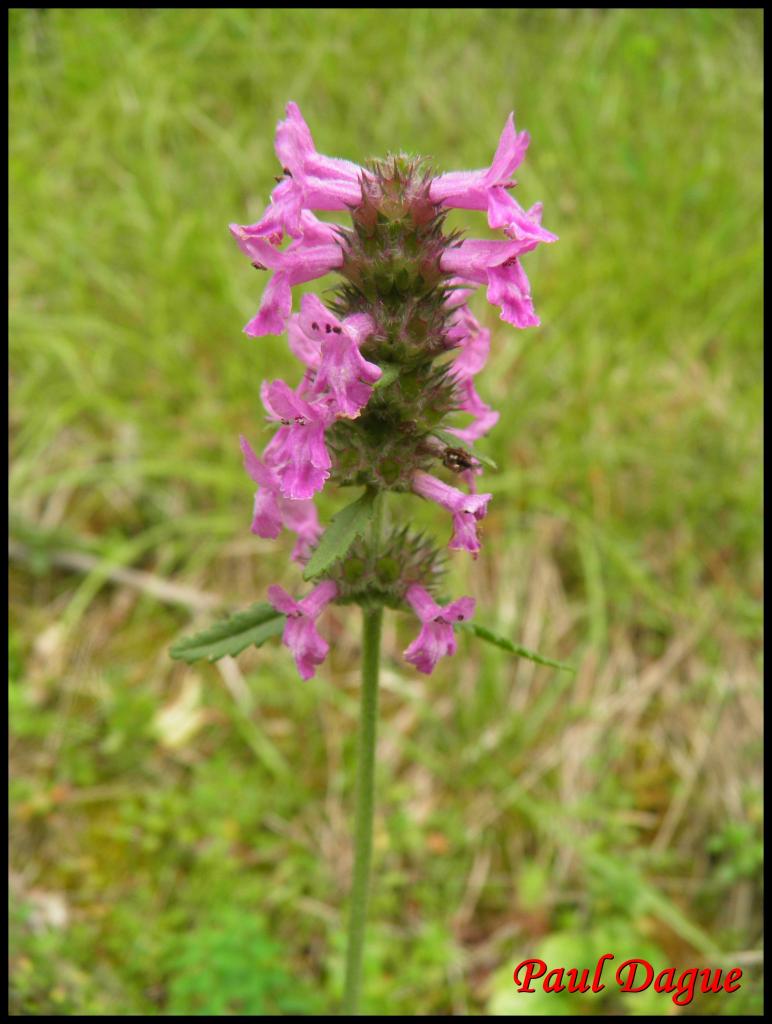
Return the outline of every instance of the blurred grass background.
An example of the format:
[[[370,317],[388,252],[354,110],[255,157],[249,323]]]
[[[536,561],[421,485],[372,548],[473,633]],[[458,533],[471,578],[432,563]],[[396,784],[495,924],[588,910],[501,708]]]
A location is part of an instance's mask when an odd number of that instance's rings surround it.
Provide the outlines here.
[[[480,448],[500,465],[484,485],[495,494],[478,563],[453,558],[453,591],[475,594],[484,620],[524,644],[578,665],[574,678],[462,641],[458,657],[421,679],[399,657],[415,628],[406,616],[388,615],[379,754],[374,886],[365,990],[367,1013],[672,1013],[668,995],[516,996],[510,972],[526,956],[579,967],[608,950],[673,966],[743,966],[740,992],[700,997],[682,1013],[760,1013],[760,795],[762,16],[757,10],[65,10],[10,11],[11,373],[11,1011],[16,1015],[319,1013],[338,1007],[349,872],[359,624],[355,610],[333,610],[326,625],[333,653],[315,680],[302,685],[278,644],[211,667],[170,662],[168,644],[211,620],[218,595],[236,607],[262,597],[270,581],[296,584],[288,534],[275,544],[249,536],[253,487],[240,466],[239,431],[259,442],[259,382],[268,375],[298,379],[282,340],[241,335],[264,286],[227,235],[226,222],[257,220],[274,181],[273,129],[289,97],[299,102],[321,151],[358,161],[396,149],[433,155],[438,171],[487,165],[509,109],[534,140],[518,177],[521,203],[545,202],[544,222],[561,240],[525,258],[543,328],[518,333],[477,300],[476,310],[494,330],[493,357],[479,385],[502,419]],[[484,214],[453,214],[453,224],[484,234]]]

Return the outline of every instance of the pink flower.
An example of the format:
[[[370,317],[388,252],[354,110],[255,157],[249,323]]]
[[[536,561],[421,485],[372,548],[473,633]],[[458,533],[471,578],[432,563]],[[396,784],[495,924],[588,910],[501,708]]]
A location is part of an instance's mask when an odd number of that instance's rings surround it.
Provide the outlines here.
[[[302,298],[300,311],[291,316],[288,327],[288,338],[289,346],[294,355],[310,370],[317,371],[321,362],[322,348],[322,337],[318,329],[313,329],[312,324],[316,322],[318,327],[318,320],[315,316],[317,308],[316,302],[322,305],[315,296],[306,294]],[[309,380],[313,381],[314,373],[309,374]]]
[[[406,591],[406,598],[420,619],[422,624],[419,635],[404,652],[405,659],[414,665],[420,671],[428,674],[432,672],[442,655],[453,655],[456,650],[456,641],[452,623],[470,618],[474,611],[475,601],[470,597],[463,597],[445,606],[438,605],[426,589],[418,585],[411,585]]]
[[[305,680],[312,678],[315,674],[316,666],[322,663],[330,647],[317,631],[315,622],[323,610],[337,594],[337,585],[331,581],[324,581],[319,584],[302,600],[296,602],[280,585],[273,585],[268,588],[269,601],[277,611],[284,613],[287,617],[282,639],[284,644],[292,651],[300,676]]]
[[[294,185],[302,190],[308,201],[303,204],[308,208],[327,210],[342,210],[361,201],[360,178],[364,171],[359,165],[344,159],[328,157],[317,152],[310,130],[295,102],[289,101],[286,108],[287,119],[278,123],[275,146],[277,155],[285,171],[289,171]]]
[[[471,379],[464,379],[457,385],[456,394],[460,397],[459,411],[471,413],[475,419],[465,428],[447,427],[448,432],[471,444],[489,432],[498,421],[500,414],[482,400],[475,389]]]
[[[514,183],[512,175],[523,160],[531,138],[527,132],[516,133],[514,122],[514,114],[510,113],[504,126],[494,158],[489,168],[473,171],[450,172],[439,176],[433,180],[430,193],[432,201],[457,208],[472,209],[487,209],[487,192],[493,187],[511,187]]]
[[[503,230],[508,237],[518,240],[529,240],[550,243],[558,240],[558,236],[541,226],[542,203],[537,203],[526,212],[511,194],[500,188],[490,190],[488,206],[488,217],[490,228]]]
[[[298,237],[302,234],[301,214],[302,210],[302,194],[293,185],[292,178],[288,176],[280,179],[271,194],[269,204],[261,219],[255,224],[242,226],[244,231],[251,236],[264,238],[273,245],[278,246],[283,240],[285,233]]]
[[[316,373],[311,390],[315,394],[328,393],[333,398],[336,415],[355,419],[369,400],[373,383],[383,375],[380,367],[363,359],[358,347],[372,332],[374,325],[371,317],[365,314],[355,314],[342,321],[338,320],[315,295],[305,295],[302,301],[300,313],[292,317],[289,330],[290,347],[297,357]]]
[[[283,333],[291,313],[292,303],[292,286],[316,279],[341,266],[343,258],[339,234],[334,225],[325,224],[305,211],[301,217],[305,228],[302,236],[294,241],[284,250],[277,249],[264,238],[252,233],[250,228],[234,224],[228,227],[240,246],[258,269],[271,269],[275,272],[266,286],[258,313],[244,328],[245,333],[254,336]]]
[[[240,444],[244,459],[244,467],[251,478],[258,486],[255,496],[251,532],[256,535],[268,539],[275,539],[281,531],[283,521],[278,502],[280,494],[276,477],[273,471],[257,457],[246,439],[240,435]]]
[[[287,499],[282,496],[280,502],[285,527],[296,534],[297,539],[291,556],[293,560],[302,564],[306,563],[310,557],[312,549],[318,541],[323,531],[319,522],[317,510],[313,500],[297,500]]]
[[[530,294],[530,285],[517,256],[534,248],[537,243],[532,240],[518,241],[496,241],[468,240],[443,252],[440,262],[441,268],[446,272],[451,273],[466,281],[478,284],[487,284],[487,300],[501,308],[501,319],[519,327],[537,326],[540,322],[535,314]]]
[[[427,499],[437,502],[452,513],[454,532],[448,546],[452,550],[467,550],[476,558],[481,546],[477,533],[477,522],[486,516],[488,504],[492,497],[491,493],[467,495],[457,489],[422,471],[416,471],[413,476],[412,487],[414,492]]]
[[[294,560],[304,562],[308,559],[311,549],[318,540],[322,532],[313,500],[293,500],[285,498],[281,493],[278,478],[275,471],[257,457],[246,439],[241,435],[240,441],[246,471],[258,487],[255,496],[251,532],[264,538],[275,539],[283,526],[295,532],[298,538],[292,554]]]
[[[286,109],[287,117],[277,125],[275,149],[285,175],[273,191],[269,206],[260,222],[248,228],[253,235],[263,237],[275,244],[281,242],[284,232],[296,238],[305,233],[302,210],[322,210],[337,211],[358,205],[361,200],[360,180],[365,171],[357,165],[342,159],[328,157],[318,153],[309,129],[296,103],[289,102]]]
[[[265,449],[264,460],[274,469],[282,495],[295,500],[309,499],[321,489],[330,474],[331,460],[324,441],[325,430],[335,417],[327,400],[316,403],[309,402],[291,390],[284,381],[278,380],[269,384],[264,381],[261,391],[262,402],[271,416],[282,424]]]
[[[489,329],[483,328],[465,304],[459,306],[455,319],[448,332],[448,337],[459,352],[450,367],[452,374],[459,380],[470,379],[484,368],[489,355],[491,335]]]
[[[552,242],[558,237],[542,228],[534,207],[527,213],[508,192],[516,183],[511,176],[524,158],[530,139],[527,132],[516,133],[514,122],[514,113],[510,113],[502,133],[491,166],[487,169],[465,172],[453,172],[439,176],[432,181],[430,195],[433,201],[452,208],[487,210],[489,226],[494,229],[503,229],[508,236],[516,239],[531,238],[537,241]]]

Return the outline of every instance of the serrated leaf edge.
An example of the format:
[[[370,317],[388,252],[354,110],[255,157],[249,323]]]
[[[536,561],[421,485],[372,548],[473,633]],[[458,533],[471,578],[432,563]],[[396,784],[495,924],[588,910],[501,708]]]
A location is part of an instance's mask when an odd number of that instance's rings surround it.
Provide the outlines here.
[[[474,634],[479,638],[506,651],[545,666],[551,667],[574,674],[576,671],[575,667],[567,663],[548,658],[513,642],[509,638],[503,637],[484,627],[474,622],[459,623],[459,627]]]

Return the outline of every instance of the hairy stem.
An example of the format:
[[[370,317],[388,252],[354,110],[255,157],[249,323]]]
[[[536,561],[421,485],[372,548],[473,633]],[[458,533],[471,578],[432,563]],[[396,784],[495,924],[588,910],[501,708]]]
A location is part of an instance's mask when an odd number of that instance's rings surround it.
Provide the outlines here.
[[[363,614],[362,679],[360,723],[357,758],[356,811],[354,845],[355,856],[350,904],[347,954],[343,1010],[345,1015],[359,1014],[364,936],[367,913],[371,858],[374,803],[374,780],[380,646],[383,609],[379,606],[364,606]],[[373,555],[377,554],[382,513],[382,494],[376,500],[371,538]]]

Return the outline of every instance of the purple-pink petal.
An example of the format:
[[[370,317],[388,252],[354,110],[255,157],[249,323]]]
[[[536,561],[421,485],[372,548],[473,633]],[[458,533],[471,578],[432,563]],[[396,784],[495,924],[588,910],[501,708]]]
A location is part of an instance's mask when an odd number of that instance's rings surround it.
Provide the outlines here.
[[[539,220],[533,217],[523,209],[513,196],[503,188],[495,188],[490,190],[488,200],[488,215],[489,226],[494,229],[502,229],[511,238],[518,240],[532,240],[536,242],[550,243],[557,240],[557,236],[542,227]]]
[[[344,328],[338,328],[339,332],[325,337],[322,344],[322,355],[315,386],[316,390],[329,392],[333,397],[337,414],[349,418],[356,418],[369,400],[372,390],[372,384],[380,378],[382,374],[380,367],[365,360],[361,355],[355,341]]]
[[[451,172],[439,176],[431,182],[430,195],[433,201],[454,208],[486,210],[489,205],[489,194],[492,188],[513,185],[512,175],[523,159],[530,140],[527,132],[516,133],[514,122],[514,115],[510,114],[502,132],[496,152],[489,168],[473,171]]]
[[[323,488],[331,467],[331,459],[325,443],[325,430],[334,416],[334,411],[324,397],[319,403],[305,401],[283,381],[279,380],[270,383],[262,382],[261,396],[270,416],[283,423],[266,446],[264,459],[274,470],[282,495],[293,500],[307,500]]]
[[[299,606],[304,614],[316,618],[335,597],[337,593],[337,585],[329,579],[316,585],[312,591],[304,598],[299,602]]]
[[[539,325],[540,321],[535,312],[530,293],[530,287],[527,277],[518,260],[514,259],[506,265],[491,268],[488,273],[487,299],[493,304],[501,308],[501,319],[520,328]]]
[[[521,328],[540,324],[533,309],[528,280],[517,257],[519,253],[527,252],[539,243],[532,239],[505,241],[468,240],[456,247],[447,250],[441,257],[441,266],[444,270],[470,282],[487,285],[487,299],[501,308],[501,319]]]
[[[475,558],[480,550],[479,538],[477,532],[477,522],[486,515],[488,504],[492,497],[491,493],[466,495],[462,492],[427,473],[418,470],[413,476],[412,484],[414,492],[430,500],[434,500],[451,512],[454,531],[448,546],[452,550],[468,550]]]
[[[487,184],[492,186],[510,183],[514,172],[523,160],[530,141],[530,134],[526,131],[518,133],[515,128],[513,111],[508,117],[500,137],[498,146],[490,167],[487,173]]]
[[[282,525],[282,518],[278,503],[278,483],[271,469],[258,459],[247,440],[241,435],[240,443],[244,459],[244,466],[251,479],[259,485],[255,493],[251,529],[252,533],[267,539],[275,539],[279,535]]]
[[[304,563],[309,559],[312,549],[321,536],[322,530],[318,517],[317,510],[313,500],[294,500],[281,497],[279,501],[283,522],[286,528],[296,533],[297,540],[292,553],[293,560]]]
[[[406,595],[406,599],[411,606],[422,623],[430,621],[441,614],[441,609],[428,590],[418,584],[414,584],[407,588]]]
[[[308,229],[299,210],[343,210],[358,203],[361,198],[360,176],[365,172],[357,165],[342,159],[327,157],[317,152],[311,133],[296,104],[290,101],[287,106],[287,117],[277,125],[276,151],[285,175],[272,194],[271,206],[264,216],[260,226],[272,229],[272,241],[283,232],[295,237],[308,234]]]
[[[290,326],[290,343],[293,350],[316,374],[311,390],[314,394],[328,396],[328,409],[336,416],[355,418],[370,398],[373,383],[381,377],[382,371],[378,366],[365,360],[361,355],[358,347],[373,330],[373,321],[367,314],[356,314],[341,321],[314,295],[305,295],[302,301],[300,313],[293,317]]]
[[[273,607],[287,616],[283,634],[283,642],[293,653],[299,673],[304,680],[314,676],[317,665],[323,661],[329,649],[327,642],[321,637],[316,629],[315,621],[326,606],[337,595],[337,587],[332,581],[323,581],[303,599],[296,601],[280,585],[273,585],[268,588],[268,598]]]
[[[458,353],[450,368],[453,375],[459,380],[465,380],[474,376],[483,369],[489,356],[491,335],[489,330],[481,326],[465,304],[459,308],[455,319],[448,333],[449,338],[457,349]]]
[[[297,421],[307,421],[314,422],[317,418],[317,413],[311,404],[298,396],[284,381],[279,379],[269,383],[263,382],[261,389],[261,397],[269,412],[277,419],[288,422]]]
[[[461,401],[458,407],[459,411],[471,413],[474,419],[468,426],[462,428],[448,427],[448,431],[468,443],[472,443],[482,437],[492,429],[498,421],[500,414],[480,398],[473,385],[471,379],[467,379],[460,382],[456,389]]]
[[[464,280],[476,283],[485,283],[490,268],[506,263],[521,254],[534,248],[536,243],[531,240],[488,240],[470,239],[448,249],[441,255],[441,266],[444,271],[456,275]]]
[[[418,636],[404,651],[404,658],[422,673],[431,674],[442,656],[454,654],[456,649],[455,638],[452,627],[431,623],[422,626]]]
[[[287,118],[278,124],[275,144],[277,155],[284,168],[289,171],[293,178],[302,181],[309,175],[321,182],[328,181],[340,187],[346,184],[358,187],[354,197],[355,202],[359,199],[358,182],[363,168],[345,159],[325,157],[317,151],[309,128],[295,102],[289,101],[286,108]],[[342,207],[330,207],[330,209],[346,208]]]
[[[269,586],[267,593],[269,601],[276,610],[284,614],[291,615],[296,615],[301,614],[298,604],[287,592],[284,588],[277,584],[273,584]]]
[[[282,495],[279,477],[272,466],[257,457],[246,439],[242,436],[240,440],[246,470],[258,487],[255,494],[251,532],[264,538],[275,539],[283,526],[296,533],[298,539],[293,552],[293,558],[298,561],[306,560],[313,545],[318,541],[321,531],[315,506],[312,500],[292,500]],[[267,449],[269,462],[273,453]]]
[[[283,333],[287,321],[291,313],[292,295],[286,273],[277,271],[269,281],[264,291],[258,313],[245,326],[243,330],[249,336],[258,337],[273,334],[278,335]]]
[[[254,233],[252,228],[231,223],[230,230],[240,247],[258,269],[268,269],[274,272],[265,289],[258,314],[244,327],[245,333],[254,336],[284,333],[291,311],[292,303],[291,287],[318,278],[341,266],[343,257],[341,243],[334,226],[320,221],[305,210],[302,215],[303,234],[283,250],[277,248],[266,238]]]
[[[404,653],[405,658],[421,672],[431,673],[441,657],[454,654],[456,650],[456,641],[453,627],[453,623],[470,618],[474,611],[475,601],[469,597],[463,597],[445,606],[439,606],[426,589],[416,584],[409,587],[406,593],[406,599],[418,616],[422,624],[418,637],[408,647]]]

